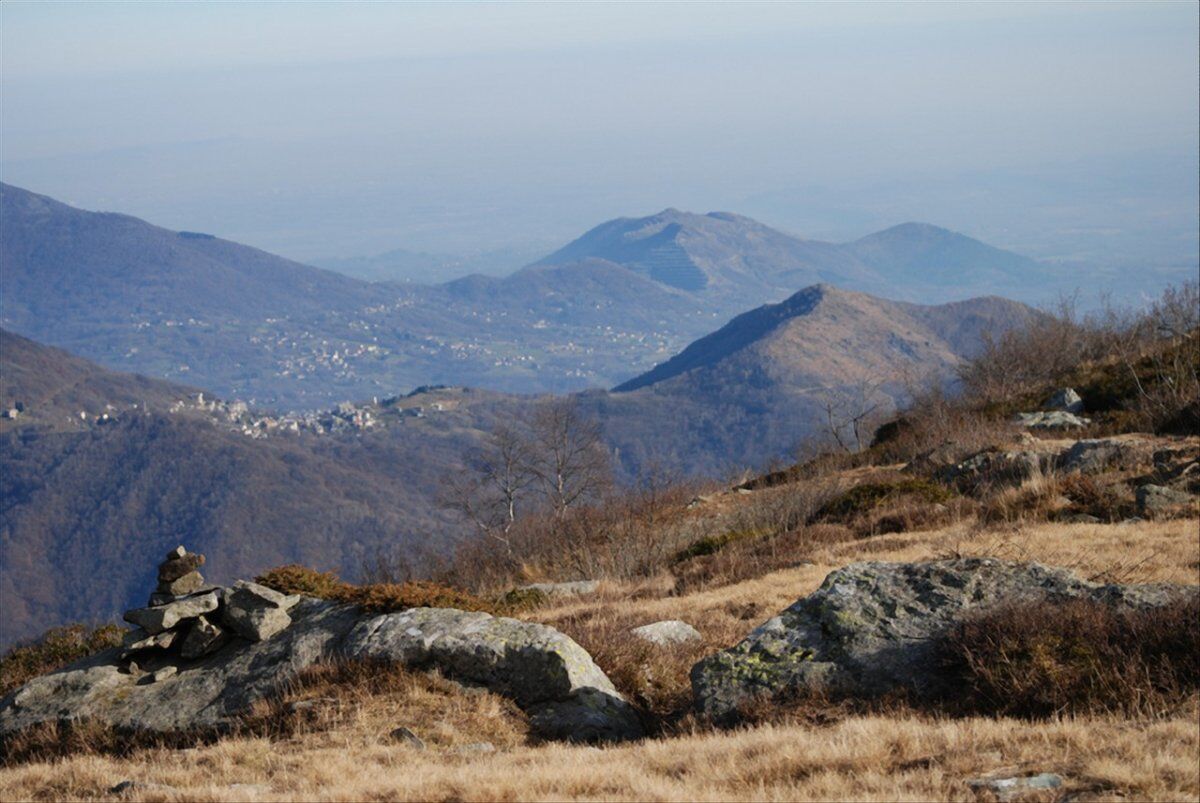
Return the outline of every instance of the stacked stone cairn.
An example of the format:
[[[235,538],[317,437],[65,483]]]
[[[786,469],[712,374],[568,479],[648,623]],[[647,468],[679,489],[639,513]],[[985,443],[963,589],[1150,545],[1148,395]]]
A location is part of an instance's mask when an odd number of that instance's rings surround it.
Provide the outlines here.
[[[216,652],[238,638],[256,642],[268,639],[292,624],[288,610],[299,601],[299,597],[285,595],[255,583],[240,580],[229,588],[207,585],[199,569],[205,562],[205,556],[179,546],[170,552],[158,569],[158,584],[146,607],[129,610],[123,615],[126,621],[136,626],[125,638],[121,658],[130,674],[144,676],[144,682],[156,682],[174,675],[184,663],[197,660]]]

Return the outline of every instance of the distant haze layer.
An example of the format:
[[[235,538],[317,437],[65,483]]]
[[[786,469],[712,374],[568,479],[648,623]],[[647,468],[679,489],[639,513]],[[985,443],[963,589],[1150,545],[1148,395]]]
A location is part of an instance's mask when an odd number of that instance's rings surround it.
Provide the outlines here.
[[[930,220],[1019,253],[1079,266],[1089,286],[1131,266],[1174,278],[1194,272],[1197,252],[1197,5],[1193,3],[887,4],[511,4],[4,4],[2,21],[4,121],[2,178],[90,209],[121,210],[171,228],[202,230],[306,262],[404,251],[442,255],[462,271],[504,272],[520,262],[503,256],[480,262],[481,253],[547,253],[597,221],[669,207],[735,210],[797,235],[843,242],[909,220]]]

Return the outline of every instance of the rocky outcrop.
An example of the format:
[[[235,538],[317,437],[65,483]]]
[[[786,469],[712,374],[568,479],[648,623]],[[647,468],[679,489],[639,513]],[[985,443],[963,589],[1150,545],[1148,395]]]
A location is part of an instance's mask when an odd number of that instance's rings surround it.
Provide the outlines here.
[[[434,668],[461,682],[480,685],[511,698],[529,714],[533,731],[546,738],[594,741],[635,738],[643,732],[636,713],[578,643],[548,626],[453,609],[418,608],[390,614],[367,614],[354,606],[283,594],[253,583],[240,582],[227,589],[215,589],[126,614],[140,625],[122,645],[33,680],[0,701],[0,741],[38,723],[92,720],[126,731],[180,732],[233,729],[253,702],[275,695],[306,668],[319,662],[341,659],[395,662],[416,669]]]
[[[1148,466],[1152,463],[1152,451],[1150,443],[1140,439],[1124,437],[1079,440],[1059,455],[1056,462],[1059,469],[1065,473],[1099,474],[1112,469],[1130,469]]]
[[[889,563],[857,563],[831,573],[819,589],[755,629],[744,641],[697,664],[691,674],[697,709],[720,720],[735,716],[738,706],[750,698],[814,689],[868,698],[898,690],[921,695],[945,693],[937,665],[938,639],[965,614],[1009,601],[1089,599],[1116,605],[1158,606],[1185,594],[1197,594],[1195,587],[1160,585],[1128,586],[1091,584],[1062,569],[980,558],[909,564]]]
[[[979,453],[960,463],[943,469],[937,474],[938,479],[966,491],[975,489],[982,485],[1016,485],[1044,473],[1052,465],[1052,455],[1029,450],[1007,451],[987,450]]]

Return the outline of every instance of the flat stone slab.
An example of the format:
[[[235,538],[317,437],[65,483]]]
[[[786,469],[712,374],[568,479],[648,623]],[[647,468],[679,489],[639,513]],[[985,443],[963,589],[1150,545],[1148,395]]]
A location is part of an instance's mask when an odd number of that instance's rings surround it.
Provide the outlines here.
[[[156,634],[172,628],[180,622],[196,618],[204,614],[217,609],[219,604],[219,594],[214,591],[181,598],[163,605],[131,610],[124,614],[124,620],[140,627],[149,634]]]

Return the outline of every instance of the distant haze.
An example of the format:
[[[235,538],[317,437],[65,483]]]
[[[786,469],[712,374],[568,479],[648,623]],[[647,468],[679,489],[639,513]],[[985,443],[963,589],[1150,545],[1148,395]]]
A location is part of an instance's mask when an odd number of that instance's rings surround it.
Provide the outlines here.
[[[909,219],[935,223],[1034,257],[1080,266],[1082,287],[1133,266],[1168,278],[1194,276],[1197,262],[1198,20],[1196,3],[877,4],[611,4],[37,3],[8,0],[0,5],[3,109],[2,180],[88,208],[126,212],[170,228],[206,231],[303,261],[369,256],[399,249],[451,256],[443,262],[500,273],[520,260],[480,255],[548,253],[604,219],[674,207],[738,212],[802,236],[845,241]]]

